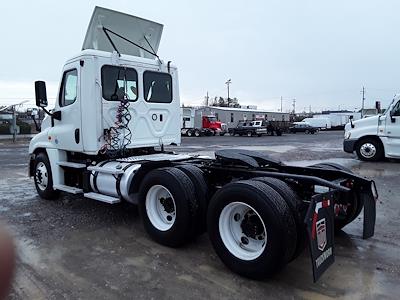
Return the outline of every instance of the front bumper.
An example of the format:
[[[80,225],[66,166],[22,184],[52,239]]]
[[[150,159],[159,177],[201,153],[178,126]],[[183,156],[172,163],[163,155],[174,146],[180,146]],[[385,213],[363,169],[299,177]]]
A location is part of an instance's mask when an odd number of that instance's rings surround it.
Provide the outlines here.
[[[344,151],[349,153],[353,153],[353,152],[355,149],[355,145],[357,141],[356,139],[345,139],[343,143],[343,147]]]

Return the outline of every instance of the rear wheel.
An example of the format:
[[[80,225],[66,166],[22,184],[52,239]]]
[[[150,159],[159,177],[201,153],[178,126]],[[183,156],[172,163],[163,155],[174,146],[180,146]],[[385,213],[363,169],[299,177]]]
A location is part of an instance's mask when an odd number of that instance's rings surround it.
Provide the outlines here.
[[[285,201],[291,212],[293,217],[296,224],[297,232],[297,242],[296,249],[291,259],[292,261],[296,258],[301,254],[305,247],[307,243],[307,236],[306,227],[304,221],[305,216],[306,212],[306,207],[303,206],[303,202],[290,186],[283,181],[276,178],[266,177],[259,177],[251,179],[265,183],[279,193],[280,195]]]
[[[161,244],[172,247],[177,247],[182,245],[195,237],[196,216],[198,207],[194,186],[189,177],[181,170],[174,168],[164,168],[162,169],[156,169],[148,173],[143,180],[139,192],[139,208],[143,221],[144,227],[150,236],[156,241]]]
[[[187,133],[187,134],[188,137],[192,137],[193,135],[193,131],[192,130],[188,130]]]
[[[46,154],[42,152],[36,155],[34,167],[34,181],[37,192],[40,197],[44,199],[49,200],[56,199],[59,195],[59,191],[53,189],[53,184],[52,173],[50,163],[48,158]]]
[[[309,134],[310,133],[309,130],[305,130],[305,134]]]
[[[374,139],[368,138],[364,139],[363,139],[357,143],[356,148],[356,152],[360,160],[367,161],[378,161],[382,159],[384,155],[384,150],[381,143]]]
[[[273,275],[289,261],[295,251],[296,243],[296,226],[288,206],[279,194],[264,183],[250,180],[246,180],[228,184],[222,188],[213,196],[208,209],[207,222],[210,239],[217,254],[227,267],[240,275],[256,279],[261,279]]]
[[[196,218],[196,223],[195,225],[197,234],[203,234],[206,230],[206,221],[207,209],[209,198],[209,192],[208,187],[203,171],[199,168],[195,166],[191,165],[181,165],[176,167],[183,171],[190,179],[193,182],[196,196],[196,199],[198,204],[198,208]]]
[[[194,135],[197,137],[199,137],[201,134],[199,130],[197,128],[194,132]]]
[[[248,131],[247,134],[248,137],[251,137],[253,135],[251,131]]]

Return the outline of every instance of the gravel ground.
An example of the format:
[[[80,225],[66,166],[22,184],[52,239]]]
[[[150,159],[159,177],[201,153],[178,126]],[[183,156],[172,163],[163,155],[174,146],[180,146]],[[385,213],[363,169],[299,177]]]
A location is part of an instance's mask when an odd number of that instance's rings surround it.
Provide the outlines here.
[[[371,178],[376,181],[380,195],[375,236],[368,240],[361,240],[362,223],[360,218],[348,226],[336,237],[336,262],[315,285],[312,281],[312,271],[307,251],[272,279],[259,282],[246,279],[234,274],[224,267],[214,252],[206,234],[202,235],[194,242],[180,249],[172,249],[161,246],[150,240],[144,231],[136,207],[126,204],[112,206],[78,196],[63,195],[58,201],[43,201],[37,196],[32,180],[27,177],[27,142],[20,142],[14,145],[7,141],[0,141],[0,165],[2,173],[0,180],[0,218],[14,235],[18,253],[17,270],[10,299],[122,299],[251,299],[272,298],[329,299],[333,298],[370,299],[380,298],[400,299],[400,232],[400,221],[398,217],[400,205],[399,162],[365,163],[342,151],[342,132],[324,132],[317,135],[287,135],[280,137],[217,137],[183,138],[182,147],[171,147],[177,151],[212,155],[214,150],[226,148],[240,148],[261,151],[281,160],[299,165],[305,165],[328,160],[340,163],[352,168],[354,172]]]

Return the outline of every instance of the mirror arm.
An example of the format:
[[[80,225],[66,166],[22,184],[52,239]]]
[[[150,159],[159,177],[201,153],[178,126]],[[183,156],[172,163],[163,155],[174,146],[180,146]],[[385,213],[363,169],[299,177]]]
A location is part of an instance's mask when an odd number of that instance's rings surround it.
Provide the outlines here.
[[[41,107],[45,113],[51,117],[51,126],[54,127],[54,119],[57,120],[61,121],[61,111],[56,111],[52,113],[48,111],[48,110],[43,107]]]

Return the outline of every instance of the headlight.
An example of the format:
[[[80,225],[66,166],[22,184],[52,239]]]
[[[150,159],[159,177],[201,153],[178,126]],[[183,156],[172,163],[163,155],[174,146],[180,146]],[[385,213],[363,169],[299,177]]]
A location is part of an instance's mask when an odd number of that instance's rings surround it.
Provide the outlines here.
[[[349,139],[351,136],[351,132],[345,132],[345,139]]]

